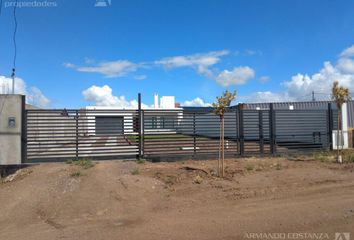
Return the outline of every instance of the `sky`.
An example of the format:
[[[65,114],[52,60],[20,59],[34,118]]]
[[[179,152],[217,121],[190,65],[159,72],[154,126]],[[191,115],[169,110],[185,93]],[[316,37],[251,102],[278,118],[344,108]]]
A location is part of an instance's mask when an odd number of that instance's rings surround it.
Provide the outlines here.
[[[235,102],[309,101],[314,90],[316,100],[329,100],[331,84],[336,80],[354,92],[354,1],[338,0],[148,0],[24,0],[18,0],[16,12],[18,26],[16,34],[17,55],[16,60],[16,92],[27,95],[27,102],[45,108],[78,108],[90,105],[118,106],[127,107],[136,106],[137,93],[141,92],[144,105],[153,105],[153,94],[176,96],[176,101],[186,106],[208,106],[225,90],[238,90]],[[11,87],[11,72],[13,67],[14,49],[13,39],[14,29],[14,1],[3,0],[0,17],[0,93],[6,93]]]

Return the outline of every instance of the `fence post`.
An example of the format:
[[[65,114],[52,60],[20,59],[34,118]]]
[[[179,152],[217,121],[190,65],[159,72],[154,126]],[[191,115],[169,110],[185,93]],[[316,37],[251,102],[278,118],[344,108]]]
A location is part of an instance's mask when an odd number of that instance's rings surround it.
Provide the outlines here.
[[[21,141],[22,144],[21,145],[22,154],[21,159],[21,163],[25,163],[27,160],[27,111],[25,105],[25,96],[23,96],[22,99],[22,128],[21,132],[22,136]]]
[[[144,158],[143,157],[143,140],[144,142],[143,135],[144,129],[143,112],[141,106],[141,93],[138,93],[138,130],[139,142],[138,146],[139,150],[138,155],[138,159]]]
[[[327,117],[327,121],[328,127],[327,126],[328,131],[327,135],[328,139],[327,141],[329,145],[330,150],[333,150],[333,141],[332,137],[333,127],[333,113],[331,103],[328,103]]]
[[[79,129],[78,122],[78,110],[75,111],[76,127],[76,160],[78,160],[79,156],[79,136],[78,127]]]
[[[244,126],[243,122],[244,118],[243,120],[243,113],[242,106],[240,103],[238,106],[239,124],[239,128],[240,144],[240,155],[243,156],[244,154],[244,129],[243,124]]]
[[[194,157],[196,157],[196,115],[194,111],[193,116],[193,139],[194,153]]]
[[[235,132],[236,148],[236,155],[239,154],[240,149],[239,146],[240,141],[239,140],[239,116],[237,108],[235,110]]]
[[[258,111],[259,115],[259,136],[260,152],[262,156],[264,152],[264,147],[263,130],[263,115],[261,110]]]
[[[269,117],[269,121],[270,141],[270,151],[272,155],[276,154],[276,142],[275,125],[275,113],[273,105],[273,103],[270,103]]]

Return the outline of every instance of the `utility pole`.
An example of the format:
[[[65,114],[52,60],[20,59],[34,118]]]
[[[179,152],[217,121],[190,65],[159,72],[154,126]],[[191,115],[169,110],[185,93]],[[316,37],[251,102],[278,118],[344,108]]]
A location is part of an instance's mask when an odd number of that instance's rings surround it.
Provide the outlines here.
[[[12,80],[12,94],[15,94],[15,68],[13,68],[12,71],[12,76],[11,74]]]
[[[315,101],[315,93],[316,92],[312,91],[312,101]]]

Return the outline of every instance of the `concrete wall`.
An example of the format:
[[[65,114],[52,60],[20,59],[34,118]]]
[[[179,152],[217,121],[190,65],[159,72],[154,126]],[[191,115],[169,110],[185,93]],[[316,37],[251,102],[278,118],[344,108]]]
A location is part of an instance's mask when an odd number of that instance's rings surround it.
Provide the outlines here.
[[[13,165],[22,163],[22,156],[24,153],[25,149],[22,148],[22,133],[23,109],[25,105],[25,96],[19,95],[0,95],[0,165]],[[10,118],[15,120],[14,124],[9,123]]]
[[[333,148],[333,149],[337,149],[337,136],[339,133],[339,143],[338,145],[340,149],[348,149],[349,145],[349,141],[348,124],[348,112],[347,103],[343,103],[341,111],[342,115],[341,120],[342,120],[341,125],[342,123],[342,131],[335,130],[332,132]]]

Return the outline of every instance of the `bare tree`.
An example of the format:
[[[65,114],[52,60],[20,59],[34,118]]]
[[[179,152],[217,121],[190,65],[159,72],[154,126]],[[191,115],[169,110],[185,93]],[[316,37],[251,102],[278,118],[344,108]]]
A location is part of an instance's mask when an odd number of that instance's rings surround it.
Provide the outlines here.
[[[342,139],[343,141],[341,118],[341,113],[342,105],[346,102],[350,100],[351,100],[349,89],[342,86],[339,86],[339,82],[335,81],[333,84],[332,91],[332,100],[336,101],[337,110],[338,108],[337,127],[337,154],[337,160],[340,164],[342,161],[342,156],[340,155],[339,142],[341,138],[341,145],[343,148],[343,144]]]
[[[225,147],[224,140],[224,116],[230,105],[233,100],[235,99],[236,95],[236,90],[232,93],[227,90],[221,95],[222,96],[216,98],[217,100],[216,102],[211,105],[215,108],[214,113],[220,117],[220,135],[219,148],[218,169],[218,176],[224,177],[225,168],[224,163],[224,151]]]

